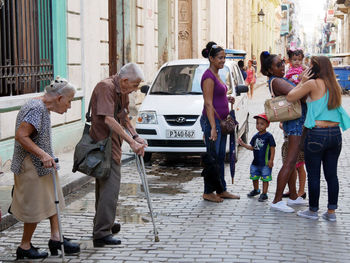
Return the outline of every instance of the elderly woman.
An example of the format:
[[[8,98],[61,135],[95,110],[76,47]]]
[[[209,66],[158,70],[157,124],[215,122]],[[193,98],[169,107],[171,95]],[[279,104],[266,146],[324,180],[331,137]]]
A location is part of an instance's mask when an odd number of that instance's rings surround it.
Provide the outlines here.
[[[16,123],[15,142],[14,152],[11,169],[14,174],[14,184],[13,198],[10,211],[18,220],[24,222],[24,229],[21,243],[16,252],[17,259],[22,259],[26,258],[33,259],[44,258],[48,256],[48,252],[41,252],[30,243],[38,222],[49,217],[51,228],[51,238],[48,244],[51,254],[56,256],[61,248],[58,224],[58,219],[55,206],[55,199],[53,182],[51,174],[53,169],[57,170],[52,147],[50,111],[61,114],[65,113],[71,106],[71,102],[74,97],[75,89],[69,82],[64,79],[58,78],[45,88],[45,95],[32,99],[23,105],[17,117]],[[71,243],[66,239],[64,239],[64,249],[67,254],[80,252],[80,248],[78,244]],[[61,209],[65,206],[61,187],[59,187],[59,180],[56,171],[57,190]]]

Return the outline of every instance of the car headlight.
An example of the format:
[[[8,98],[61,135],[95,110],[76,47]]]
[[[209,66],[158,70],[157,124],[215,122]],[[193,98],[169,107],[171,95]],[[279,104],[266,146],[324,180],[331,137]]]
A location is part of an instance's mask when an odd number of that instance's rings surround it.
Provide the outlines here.
[[[137,118],[136,122],[142,124],[157,124],[157,119],[156,112],[154,111],[142,111],[144,112],[139,112]]]

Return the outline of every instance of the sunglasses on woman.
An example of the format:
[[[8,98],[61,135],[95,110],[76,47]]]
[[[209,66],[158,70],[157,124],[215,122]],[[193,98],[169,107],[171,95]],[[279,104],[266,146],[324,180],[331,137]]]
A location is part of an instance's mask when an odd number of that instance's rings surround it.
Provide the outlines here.
[[[278,68],[284,66],[285,64],[285,60],[281,60],[280,62],[276,63],[276,65]]]

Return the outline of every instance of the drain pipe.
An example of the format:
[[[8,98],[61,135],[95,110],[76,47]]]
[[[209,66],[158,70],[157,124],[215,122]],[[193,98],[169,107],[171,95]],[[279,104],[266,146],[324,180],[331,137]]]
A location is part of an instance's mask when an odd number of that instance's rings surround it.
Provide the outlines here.
[[[122,0],[122,62],[124,66],[125,64],[125,11],[124,0]]]

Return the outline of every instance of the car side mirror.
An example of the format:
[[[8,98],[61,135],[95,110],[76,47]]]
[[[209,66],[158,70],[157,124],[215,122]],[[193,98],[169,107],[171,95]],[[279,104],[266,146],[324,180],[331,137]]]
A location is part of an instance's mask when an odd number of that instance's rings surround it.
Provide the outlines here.
[[[147,85],[143,85],[140,89],[141,92],[145,94],[147,94],[148,91],[150,87]]]
[[[236,88],[236,95],[238,96],[242,93],[247,93],[249,89],[247,85],[244,85],[240,84],[242,85],[237,85]]]

